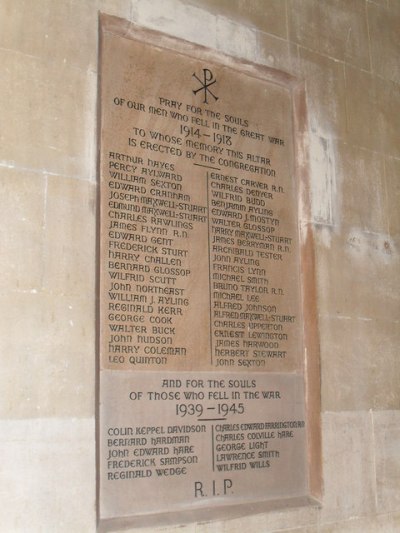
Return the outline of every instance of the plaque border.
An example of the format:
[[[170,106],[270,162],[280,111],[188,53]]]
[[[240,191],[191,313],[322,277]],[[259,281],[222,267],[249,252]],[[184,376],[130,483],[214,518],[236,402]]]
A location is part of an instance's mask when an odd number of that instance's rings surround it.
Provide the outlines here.
[[[300,268],[300,291],[303,328],[303,372],[305,388],[305,411],[307,423],[307,463],[309,495],[304,497],[248,502],[241,504],[226,504],[218,507],[162,513],[138,515],[109,519],[100,519],[100,500],[99,496],[100,474],[100,418],[99,414],[100,402],[100,299],[100,186],[97,192],[96,227],[97,231],[96,248],[96,387],[95,395],[96,401],[96,515],[98,532],[104,532],[139,527],[181,525],[197,522],[230,519],[277,510],[281,511],[304,506],[320,507],[323,490],[321,416],[321,396],[320,351],[317,302],[316,274],[314,232],[311,220],[311,190],[309,166],[309,137],[305,80],[283,71],[243,59],[237,58],[219,51],[140,26],[125,19],[99,12],[99,34],[98,67],[101,63],[103,33],[107,33],[194,58],[218,63],[254,78],[277,85],[288,90],[292,104],[293,138],[293,171],[296,178]],[[99,180],[100,171],[101,109],[101,69],[98,68],[97,115],[97,175]]]

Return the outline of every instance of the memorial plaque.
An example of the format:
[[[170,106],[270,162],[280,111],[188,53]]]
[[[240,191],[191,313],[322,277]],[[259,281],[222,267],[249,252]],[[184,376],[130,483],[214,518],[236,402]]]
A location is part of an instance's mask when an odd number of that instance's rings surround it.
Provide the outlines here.
[[[304,305],[298,208],[299,184],[296,175],[295,117],[292,88],[288,79],[217,55],[213,52],[133,27],[125,21],[104,15],[101,26],[100,83],[100,158],[99,351],[100,385],[99,440],[99,516],[103,523],[124,519],[137,524],[173,520],[182,521],[259,507],[304,502],[310,494],[309,441],[304,340]]]

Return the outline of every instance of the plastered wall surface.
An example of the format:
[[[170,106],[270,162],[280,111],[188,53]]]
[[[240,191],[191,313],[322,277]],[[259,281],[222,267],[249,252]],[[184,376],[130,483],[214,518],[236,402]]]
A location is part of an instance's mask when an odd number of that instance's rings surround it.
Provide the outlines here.
[[[308,104],[312,216],[301,223],[311,225],[315,236],[321,354],[324,494],[321,508],[302,508],[263,514],[235,520],[160,529],[165,532],[215,533],[291,531],[301,533],[400,531],[400,4],[397,0],[0,0],[0,105],[0,183],[2,200],[0,231],[2,275],[0,279],[1,303],[0,340],[2,357],[0,417],[0,532],[96,532],[95,401],[95,351],[96,121],[98,10],[249,60],[287,71],[305,80]]]

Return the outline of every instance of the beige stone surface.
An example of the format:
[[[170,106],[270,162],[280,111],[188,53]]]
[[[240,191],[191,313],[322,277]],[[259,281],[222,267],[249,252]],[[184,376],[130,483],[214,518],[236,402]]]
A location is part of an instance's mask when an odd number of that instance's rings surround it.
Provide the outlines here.
[[[300,45],[336,59],[347,62],[363,69],[369,69],[368,40],[368,30],[364,0],[326,0],[322,3],[318,0],[288,0],[289,26],[289,38]]]
[[[205,522],[198,523],[194,522],[189,524],[181,524],[175,525],[171,524],[167,525],[155,526],[131,527],[127,525],[121,527],[117,525],[108,525],[103,529],[108,533],[119,533],[122,531],[125,533],[198,533],[200,528],[205,527],[214,528],[213,532],[219,532],[224,523],[215,522],[210,520]],[[102,531],[99,527],[98,531]]]
[[[239,521],[227,521],[224,523],[211,524],[200,525],[196,527],[195,533],[242,533],[245,528],[248,531],[263,532],[284,531],[290,533],[318,533],[318,528],[317,524],[292,528],[289,524],[293,524],[290,518],[285,522],[283,528],[276,528],[273,522],[270,522],[268,515],[260,515],[255,517],[244,518]]]
[[[128,528],[125,533],[154,533],[152,532],[174,533],[178,532],[183,533],[242,533],[244,529],[250,531],[257,533],[261,532],[265,533],[283,531],[292,533],[317,533],[318,529],[318,509],[311,507],[306,507],[295,509],[289,509],[285,511],[252,515],[232,520],[220,521],[213,521],[197,524],[191,524],[174,527],[174,526],[154,528]],[[111,529],[109,533],[117,533],[117,530]]]
[[[263,32],[257,32],[257,46],[258,50],[257,55],[257,62],[273,68],[279,69],[290,73],[292,69],[292,60],[291,53],[292,51],[289,42],[285,40]]]
[[[400,14],[400,5],[398,1],[396,0],[386,0],[387,2],[387,4],[383,4],[383,5],[387,6],[390,11],[391,12],[395,13]],[[379,0],[382,2],[384,2],[384,0]],[[380,3],[377,1],[375,1],[375,3]]]
[[[224,53],[252,61],[256,61],[257,47],[256,36],[255,32],[248,28],[230,20],[224,17],[217,17],[217,48]]]
[[[400,381],[400,362],[397,356],[400,339],[400,326],[399,321],[387,321],[374,319],[324,316],[320,318],[322,378],[322,410],[327,411],[343,411],[377,409],[396,409],[400,403],[400,391],[398,385]]]
[[[398,83],[400,83],[400,66],[399,62],[400,48],[400,37],[399,33],[400,21],[400,9],[396,14],[393,9],[387,9],[385,4],[378,6],[374,4],[367,3],[368,24],[370,39],[370,43],[372,70],[377,74],[388,80]]]
[[[257,515],[248,519],[241,519],[229,521],[225,525],[224,533],[241,533],[243,530],[243,524],[248,522],[249,530],[258,531],[278,531],[284,529],[299,528],[307,531],[309,527],[311,531],[318,520],[318,510],[316,507],[308,506],[307,507],[290,509],[283,511],[277,511],[261,515]]]
[[[64,296],[32,291],[25,292],[10,292],[2,296],[2,319],[0,323],[0,349],[5,358],[5,363],[0,378],[3,400],[0,405],[0,418],[68,417],[88,417],[93,415],[93,400],[95,387],[94,318],[94,302],[84,295],[78,296]]]
[[[95,289],[96,265],[96,243],[95,222],[96,200],[96,185],[86,181],[55,176],[50,176],[47,181],[43,255],[44,255],[44,268],[43,289],[58,294],[78,297],[87,294],[92,294]]]
[[[47,61],[60,65],[65,64],[83,69],[96,69],[97,10],[97,0],[71,0],[65,1],[41,0],[37,2],[31,2],[27,0],[3,0],[0,5],[0,47],[17,51],[27,55],[41,57]],[[78,40],[75,35],[81,35]]]
[[[287,38],[286,9],[285,2],[278,0],[268,0],[268,2],[260,2],[256,0],[188,0],[188,3],[194,4],[206,9],[210,9],[213,13],[222,15],[233,19],[245,25],[255,26],[262,31],[276,35],[283,38]]]
[[[0,188],[3,205],[0,215],[0,240],[2,244],[1,257],[0,261],[2,272],[0,280],[0,292],[7,292],[11,287],[26,291],[39,289],[42,283],[43,269],[43,234],[46,179],[41,173],[25,172],[12,168],[0,167]]]
[[[132,17],[135,22],[145,27],[159,30],[161,19],[162,21],[163,31],[168,34],[199,44],[213,48],[217,48],[216,34],[217,36],[217,19],[209,13],[194,6],[188,5],[177,0],[153,0],[150,2],[147,0],[136,0],[132,4]],[[203,28],[207,28],[206,32]]]
[[[400,128],[400,92],[396,83],[379,78],[369,73],[346,66],[345,72],[346,78],[346,101],[347,125],[346,140],[352,144],[361,146],[375,152],[379,151],[398,158],[400,154],[400,149],[398,139]]]
[[[134,10],[132,0],[99,0],[98,4],[99,6],[99,11],[102,12],[129,20],[133,20]]]
[[[343,64],[313,51],[299,47],[299,61],[300,59],[299,71],[301,78],[305,79],[306,87],[308,110],[310,125],[313,132],[320,133],[334,137],[343,137],[345,134],[346,123],[345,90],[345,82]]]
[[[376,93],[379,122],[378,127],[382,134],[383,149],[381,150],[386,154],[400,159],[400,145],[399,141],[400,123],[400,96],[399,83],[396,83],[377,78],[376,83]]]
[[[373,4],[384,7],[387,7],[391,0],[365,0],[367,1],[367,5],[369,4]],[[395,0],[394,0],[395,2],[397,1]]]
[[[324,413],[322,418],[323,426],[324,487],[325,491],[320,516],[321,524],[347,519],[356,516],[364,516],[375,512],[375,503],[374,492],[375,482],[374,475],[372,425],[369,413],[361,411],[354,411],[346,413]]]
[[[41,533],[48,531],[71,533],[76,531],[95,532],[95,510],[94,506],[95,488],[93,481],[95,477],[94,436],[94,424],[92,419],[60,418],[38,418],[30,420],[0,420],[0,431],[2,436],[0,444],[0,452],[2,459],[0,466],[0,474],[2,481],[0,488],[1,531]]]
[[[290,521],[286,522],[282,528],[276,529],[267,524],[264,515],[259,515],[251,517],[247,517],[238,521],[238,529],[235,529],[235,521],[217,522],[173,527],[147,528],[134,528],[124,529],[125,533],[217,533],[232,533],[247,531],[253,531],[257,533],[271,533],[275,532],[296,533],[396,533],[399,531],[400,519],[400,514],[392,513],[375,516],[371,515],[361,518],[355,517],[350,519],[326,524],[318,524],[318,521],[313,525],[296,527],[294,528],[290,527]],[[118,533],[118,531],[111,529],[109,533]]]
[[[398,244],[388,235],[364,232],[356,228],[349,228],[340,235],[334,228],[322,227],[316,227],[316,237],[317,277],[320,313],[329,316],[340,316],[357,318],[398,320],[400,308],[398,296],[400,284],[400,260]]]
[[[2,111],[3,128],[1,132],[2,158],[3,162],[14,166],[71,176],[82,179],[94,179],[95,102],[96,78],[94,73],[86,72],[64,63],[60,64],[49,62],[44,57],[37,58],[12,50],[0,49],[0,59],[3,73],[0,82],[0,104]]]
[[[363,518],[359,518],[355,517],[348,520],[320,526],[319,533],[341,533],[345,532],[352,533],[396,533],[399,531],[400,523],[400,514],[388,514],[373,516],[372,511],[370,516]]]
[[[335,143],[332,139],[315,134],[309,134],[309,152],[310,192],[311,212],[309,213],[310,219],[309,221],[315,224],[331,227],[339,224],[341,211],[340,183],[339,178],[336,172],[336,166]]]
[[[400,211],[399,207],[400,203],[400,160],[395,158],[387,157],[389,158],[385,158],[385,172],[386,188],[387,202],[388,230],[391,236],[400,236]]]
[[[347,118],[347,128],[345,140],[353,145],[358,146],[374,151],[381,151],[383,146],[383,138],[384,132],[382,131],[377,99],[377,78],[368,72],[345,65],[346,95],[345,101]]]
[[[400,508],[400,411],[377,411],[372,414],[373,418],[374,439],[376,454],[376,473],[377,495],[377,508],[379,513],[399,512]]]
[[[339,142],[335,145],[336,151],[336,178],[339,183],[338,189],[340,218],[337,222],[343,226],[351,226],[359,228],[364,231],[379,233],[388,233],[388,218],[386,195],[384,158],[382,154],[347,144]]]

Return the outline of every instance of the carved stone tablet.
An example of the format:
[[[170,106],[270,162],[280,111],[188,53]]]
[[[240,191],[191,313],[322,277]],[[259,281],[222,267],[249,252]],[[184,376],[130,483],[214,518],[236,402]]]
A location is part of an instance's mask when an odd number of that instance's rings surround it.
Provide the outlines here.
[[[224,58],[205,49],[142,30],[112,17],[102,17],[100,80],[100,312],[99,514],[103,524],[110,520],[128,520],[135,524],[191,519],[277,505],[303,502],[310,494],[309,441],[304,362],[305,344],[298,203],[299,181],[296,175],[294,133],[297,125],[290,79]]]

